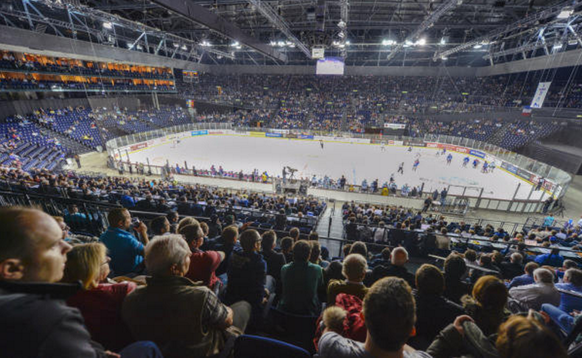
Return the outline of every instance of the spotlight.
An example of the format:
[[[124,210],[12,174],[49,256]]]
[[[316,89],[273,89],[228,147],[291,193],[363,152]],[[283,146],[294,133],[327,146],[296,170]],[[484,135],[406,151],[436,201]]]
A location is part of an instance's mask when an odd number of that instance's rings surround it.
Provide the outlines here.
[[[103,25],[104,28],[107,29],[111,29],[113,28],[113,24],[110,22],[104,22]]]

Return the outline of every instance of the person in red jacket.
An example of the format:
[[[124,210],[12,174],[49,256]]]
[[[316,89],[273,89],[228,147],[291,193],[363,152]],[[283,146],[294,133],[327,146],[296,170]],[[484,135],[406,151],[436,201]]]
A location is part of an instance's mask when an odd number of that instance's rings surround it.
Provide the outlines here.
[[[183,236],[192,252],[191,261],[188,272],[185,276],[195,282],[198,281],[202,281],[204,285],[213,290],[217,289],[217,285],[220,281],[216,276],[215,271],[223,260],[225,256],[224,252],[218,251],[203,251],[199,249],[204,243],[204,233],[199,223],[197,221],[193,223],[185,226],[179,230],[179,234]]]
[[[92,338],[108,349],[116,351],[133,342],[130,331],[122,319],[121,314],[122,303],[126,296],[136,288],[136,284],[132,282],[108,283],[107,278],[110,272],[109,259],[106,255],[106,247],[101,243],[90,243],[75,246],[68,252],[63,281],[70,283],[81,281],[84,290],[79,291],[67,300],[67,305],[79,309],[85,321],[86,326]]]

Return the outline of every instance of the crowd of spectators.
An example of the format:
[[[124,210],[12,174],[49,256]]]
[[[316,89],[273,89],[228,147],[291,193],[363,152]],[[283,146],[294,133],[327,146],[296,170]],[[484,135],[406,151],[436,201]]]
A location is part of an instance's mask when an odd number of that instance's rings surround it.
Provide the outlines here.
[[[30,73],[48,73],[68,75],[76,75],[113,78],[117,77],[128,78],[153,79],[165,79],[170,80],[174,78],[171,70],[167,68],[163,68],[124,64],[112,63],[105,63],[79,60],[67,58],[57,58],[48,56],[22,53],[17,53],[6,51],[0,51],[0,71],[5,70],[16,71]]]

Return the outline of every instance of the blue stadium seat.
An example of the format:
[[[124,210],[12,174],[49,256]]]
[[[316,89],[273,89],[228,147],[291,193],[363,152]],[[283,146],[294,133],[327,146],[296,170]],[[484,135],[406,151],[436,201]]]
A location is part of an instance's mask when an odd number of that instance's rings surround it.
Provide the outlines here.
[[[252,335],[242,335],[236,339],[234,347],[234,358],[310,358],[311,354],[307,351],[301,348],[278,340]]]

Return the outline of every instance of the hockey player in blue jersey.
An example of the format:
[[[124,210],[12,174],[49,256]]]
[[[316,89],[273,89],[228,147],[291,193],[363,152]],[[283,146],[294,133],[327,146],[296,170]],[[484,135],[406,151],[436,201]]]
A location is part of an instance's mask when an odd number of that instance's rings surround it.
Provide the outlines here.
[[[465,157],[463,160],[463,167],[466,167],[468,164],[470,160],[470,158],[469,157]]]
[[[472,164],[474,169],[477,168],[480,162],[478,159],[475,159]]]
[[[419,165],[419,159],[416,159],[413,165],[413,171],[416,171]]]
[[[488,162],[486,161],[485,160],[483,164],[482,171],[483,173],[487,173],[488,171]]]
[[[447,157],[447,165],[450,165],[452,161],[453,156],[451,156],[453,155],[449,153]]]

